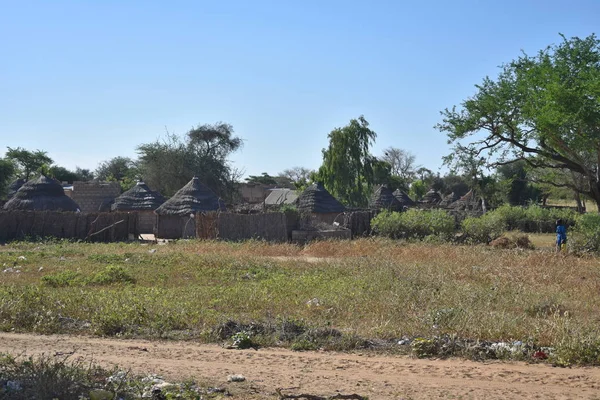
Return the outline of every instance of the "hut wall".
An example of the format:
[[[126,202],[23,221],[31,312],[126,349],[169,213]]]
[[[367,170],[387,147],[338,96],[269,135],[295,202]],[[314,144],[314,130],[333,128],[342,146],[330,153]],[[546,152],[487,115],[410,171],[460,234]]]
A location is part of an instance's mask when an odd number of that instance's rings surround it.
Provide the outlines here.
[[[344,218],[344,227],[350,230],[353,237],[368,236],[371,232],[371,220],[375,217],[376,213],[375,211],[355,211],[351,212],[345,213]]]
[[[125,241],[138,235],[137,226],[137,213],[91,213],[87,214],[81,213],[46,211],[0,211],[0,240],[5,241],[35,237],[52,237],[103,242]]]
[[[145,210],[143,211],[135,211],[138,215],[138,227],[139,233],[144,234],[152,234],[154,231],[154,227],[156,220],[154,212]]]
[[[156,215],[156,224],[155,235],[157,238],[168,239],[172,239],[191,238],[196,237],[196,226],[195,219],[185,216],[185,217],[174,215]]]
[[[65,191],[65,193],[75,201],[80,207],[82,212],[86,213],[97,212],[110,203],[121,194],[121,189],[119,183],[115,182],[83,182],[77,181],[74,182],[72,191]]]

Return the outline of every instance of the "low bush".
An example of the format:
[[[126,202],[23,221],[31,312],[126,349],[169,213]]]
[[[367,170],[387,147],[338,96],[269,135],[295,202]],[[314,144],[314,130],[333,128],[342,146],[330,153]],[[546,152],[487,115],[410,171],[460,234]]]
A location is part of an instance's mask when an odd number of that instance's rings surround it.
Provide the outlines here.
[[[466,218],[462,223],[462,228],[463,232],[466,236],[466,240],[471,243],[489,243],[493,240],[499,237],[506,231],[507,227],[506,222],[502,215],[493,212],[491,213],[487,213],[480,217],[474,217]]]
[[[385,211],[377,215],[372,221],[372,228],[377,234],[391,238],[422,239],[429,236],[436,236],[445,239],[450,239],[454,233],[455,227],[455,222],[454,217],[442,210],[432,210],[422,211],[413,209],[402,213]]]
[[[557,219],[562,219],[567,226],[571,226],[575,224],[579,214],[575,211],[571,209],[544,208],[536,205],[532,205],[528,207],[523,207],[504,205],[485,215],[494,215],[503,220],[507,230],[517,230],[525,232],[546,233],[553,233],[555,230],[555,223]]]
[[[96,274],[91,280],[90,283],[99,285],[120,284],[118,283],[126,284],[135,283],[135,279],[124,267],[116,265],[108,265],[105,269]]]
[[[570,231],[568,244],[572,250],[578,253],[600,253],[600,214],[592,213],[588,213],[580,216],[575,227]]]

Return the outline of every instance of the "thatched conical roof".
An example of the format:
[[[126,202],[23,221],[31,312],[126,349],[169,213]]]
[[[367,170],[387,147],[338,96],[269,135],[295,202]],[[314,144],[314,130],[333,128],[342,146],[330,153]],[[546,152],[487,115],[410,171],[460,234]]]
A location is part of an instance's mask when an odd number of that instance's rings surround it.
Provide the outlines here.
[[[14,195],[22,185],[26,183],[26,179],[20,178],[11,183],[8,188],[8,194],[7,198],[9,199],[13,197]]]
[[[405,207],[411,207],[416,205],[416,203],[403,191],[399,189],[397,189],[397,190],[393,192],[394,197]]]
[[[443,197],[440,203],[439,204],[440,206],[445,207],[449,206],[460,198],[453,192],[448,195]]]
[[[167,200],[159,193],[151,190],[144,182],[140,181],[133,187],[116,198],[110,209],[114,211],[154,211]]]
[[[186,216],[193,213],[210,211],[225,210],[225,203],[210,189],[199,181],[198,177],[195,177],[159,207],[154,211],[160,215],[177,215]]]
[[[394,195],[390,188],[385,184],[379,186],[372,196],[370,200],[369,207],[379,210],[402,211],[403,205]]]
[[[327,191],[321,183],[315,183],[305,189],[298,198],[297,203],[297,207],[300,212],[311,213],[340,213],[345,211],[345,207]]]
[[[41,174],[39,178],[29,181],[22,185],[10,200],[4,205],[3,209],[8,210],[26,210],[39,211],[43,210],[58,211],[70,211],[74,212],[79,211],[80,207],[70,198],[66,196],[60,182]]]
[[[432,189],[430,189],[425,195],[422,200],[423,203],[430,204],[438,204],[442,199],[441,195],[436,191]]]

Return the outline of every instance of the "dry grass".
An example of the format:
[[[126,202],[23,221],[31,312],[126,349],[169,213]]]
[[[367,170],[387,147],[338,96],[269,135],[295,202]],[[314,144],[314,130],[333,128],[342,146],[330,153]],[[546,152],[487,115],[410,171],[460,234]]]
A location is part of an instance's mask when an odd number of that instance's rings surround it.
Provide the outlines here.
[[[403,336],[429,336],[448,334],[485,340],[525,340],[542,345],[557,345],[575,340],[600,340],[597,324],[600,319],[600,264],[598,259],[559,255],[550,250],[501,250],[483,246],[409,244],[388,240],[363,239],[343,242],[333,241],[315,242],[304,247],[288,244],[270,244],[254,241],[239,243],[184,241],[158,246],[135,244],[79,244],[61,243],[33,244],[17,243],[0,248],[0,264],[5,269],[19,267],[20,273],[0,271],[0,329],[45,332],[87,331],[102,334],[141,334],[151,336],[174,336],[177,331],[214,341],[209,334],[214,326],[229,319],[245,322],[291,320],[312,327],[328,327],[369,338],[391,339]],[[134,280],[135,284],[94,284],[96,277],[106,271],[108,265],[119,266]],[[42,282],[43,276],[56,278],[56,288]]]

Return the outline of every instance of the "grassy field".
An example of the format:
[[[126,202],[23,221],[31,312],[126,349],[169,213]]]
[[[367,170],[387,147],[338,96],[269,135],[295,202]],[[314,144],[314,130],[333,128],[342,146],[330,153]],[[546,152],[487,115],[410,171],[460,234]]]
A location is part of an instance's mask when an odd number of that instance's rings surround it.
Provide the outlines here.
[[[0,247],[0,330],[48,333],[84,333],[112,336],[136,336],[199,340],[209,342],[231,340],[231,336],[243,331],[238,341],[249,335],[253,344],[289,346],[294,349],[324,348],[346,350],[379,342],[395,343],[402,337],[432,338],[445,336],[485,341],[521,341],[538,346],[553,346],[561,363],[600,364],[600,296],[600,259],[555,254],[551,249],[525,250],[501,250],[483,246],[412,244],[382,239],[363,239],[352,241],[317,242],[306,246],[257,242],[233,243],[189,241],[172,242],[164,245],[126,244],[94,244],[59,242],[39,243],[15,243]]]

